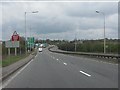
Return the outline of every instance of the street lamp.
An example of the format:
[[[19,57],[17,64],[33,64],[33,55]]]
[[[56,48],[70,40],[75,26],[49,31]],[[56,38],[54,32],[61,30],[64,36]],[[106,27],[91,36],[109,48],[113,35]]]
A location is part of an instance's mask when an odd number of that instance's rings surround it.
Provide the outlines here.
[[[103,15],[104,19],[104,53],[106,53],[106,44],[105,31],[105,13],[104,12],[96,11],[96,13],[99,13]]]
[[[38,11],[35,11],[31,12],[24,12],[25,16],[25,51],[27,55],[27,43],[26,30],[26,19],[27,13],[38,13]]]
[[[77,49],[77,42],[76,33],[75,35],[75,53]]]

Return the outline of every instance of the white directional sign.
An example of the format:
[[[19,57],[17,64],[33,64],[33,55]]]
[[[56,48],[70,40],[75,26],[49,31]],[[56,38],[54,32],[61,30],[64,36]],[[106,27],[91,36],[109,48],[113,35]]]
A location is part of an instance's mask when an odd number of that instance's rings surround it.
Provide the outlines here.
[[[5,44],[6,48],[15,48],[19,47],[19,41],[6,41]]]

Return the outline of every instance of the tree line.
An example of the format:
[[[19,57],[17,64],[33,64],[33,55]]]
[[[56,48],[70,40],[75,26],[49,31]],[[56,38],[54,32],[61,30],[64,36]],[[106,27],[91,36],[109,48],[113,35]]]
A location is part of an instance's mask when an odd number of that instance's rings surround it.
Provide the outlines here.
[[[103,39],[99,39],[101,40],[81,40],[83,41],[79,40],[68,41],[66,40],[67,41],[62,41],[55,44],[57,45],[59,49],[67,51],[75,51],[75,42],[76,44],[76,51],[79,52],[86,52],[99,53],[103,53],[104,51],[104,44]],[[118,53],[119,52],[120,44],[119,44],[117,39],[112,40],[114,39],[106,39],[106,53]]]

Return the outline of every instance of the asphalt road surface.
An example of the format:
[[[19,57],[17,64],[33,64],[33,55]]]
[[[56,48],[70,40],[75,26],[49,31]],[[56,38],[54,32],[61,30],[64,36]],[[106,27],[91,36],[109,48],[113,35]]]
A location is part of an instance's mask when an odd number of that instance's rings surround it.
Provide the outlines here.
[[[38,52],[38,53],[34,59],[24,67],[15,74],[4,83],[4,88],[118,88],[118,65],[100,62],[99,62],[92,58],[84,57],[80,57],[67,55],[49,52],[47,49],[43,49],[43,52]]]

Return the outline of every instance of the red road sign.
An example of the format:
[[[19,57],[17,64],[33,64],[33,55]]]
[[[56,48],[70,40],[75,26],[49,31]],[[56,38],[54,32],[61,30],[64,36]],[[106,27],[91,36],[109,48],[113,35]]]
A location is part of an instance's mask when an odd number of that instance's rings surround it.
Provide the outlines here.
[[[19,41],[19,37],[20,38],[16,31],[15,31],[12,36],[12,41]]]

